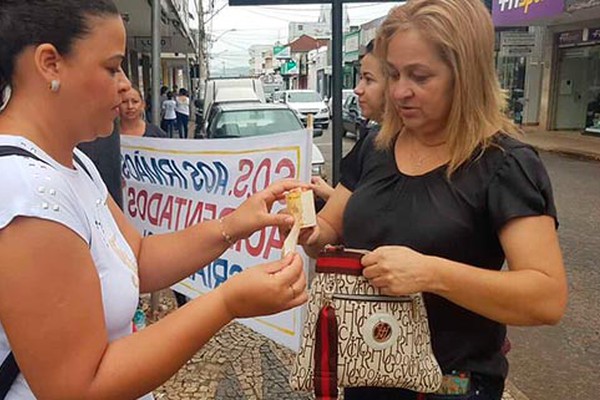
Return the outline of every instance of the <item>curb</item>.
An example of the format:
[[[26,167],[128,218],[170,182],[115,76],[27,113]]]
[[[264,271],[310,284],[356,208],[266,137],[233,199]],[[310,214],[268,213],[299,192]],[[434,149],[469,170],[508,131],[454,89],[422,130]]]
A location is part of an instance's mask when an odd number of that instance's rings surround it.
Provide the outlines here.
[[[513,383],[508,380],[507,380],[505,384],[505,393],[509,393],[510,398],[514,400],[529,400],[529,398],[522,392],[518,389],[516,387]]]
[[[549,152],[576,158],[595,161],[600,161],[600,154],[593,152],[588,152],[580,150],[573,149],[561,147],[546,146],[538,144],[530,143],[529,144],[538,150]]]

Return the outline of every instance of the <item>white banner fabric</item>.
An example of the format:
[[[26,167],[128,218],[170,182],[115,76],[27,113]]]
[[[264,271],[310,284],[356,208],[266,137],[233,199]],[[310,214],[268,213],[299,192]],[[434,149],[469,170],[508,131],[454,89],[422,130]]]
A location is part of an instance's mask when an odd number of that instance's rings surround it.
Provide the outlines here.
[[[263,189],[275,181],[288,178],[309,182],[311,169],[312,138],[306,130],[282,134],[235,139],[190,140],[130,137],[121,136],[121,173],[124,180],[124,213],[144,236],[180,230],[199,222],[220,218],[233,210],[252,194]],[[232,276],[249,267],[280,259],[283,242],[276,227],[268,227],[244,240],[238,242],[217,259],[172,288],[193,298],[215,288]],[[303,318],[304,306],[272,316],[238,321],[260,333],[293,350],[298,351]],[[299,248],[307,274],[309,269],[309,259]],[[276,203],[271,212],[277,212],[284,205]]]

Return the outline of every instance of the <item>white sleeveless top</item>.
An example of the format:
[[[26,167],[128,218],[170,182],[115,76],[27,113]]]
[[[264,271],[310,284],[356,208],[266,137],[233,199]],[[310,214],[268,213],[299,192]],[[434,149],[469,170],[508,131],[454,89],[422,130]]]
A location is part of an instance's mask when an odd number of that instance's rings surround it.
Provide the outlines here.
[[[35,217],[60,223],[70,229],[90,245],[90,251],[100,280],[105,319],[109,341],[113,341],[132,333],[132,320],[139,299],[139,283],[137,271],[137,261],[132,250],[121,233],[107,205],[108,191],[93,163],[78,149],[74,151],[91,175],[91,179],[78,163],[74,162],[75,170],[67,168],[57,162],[29,140],[19,136],[0,135],[0,146],[7,145],[24,148],[49,164],[21,156],[5,156],[0,158],[0,230],[6,227],[17,217]],[[21,373],[7,395],[6,400],[36,400]],[[9,355],[10,348],[3,328],[0,324],[0,363]],[[153,399],[150,395],[143,399]]]

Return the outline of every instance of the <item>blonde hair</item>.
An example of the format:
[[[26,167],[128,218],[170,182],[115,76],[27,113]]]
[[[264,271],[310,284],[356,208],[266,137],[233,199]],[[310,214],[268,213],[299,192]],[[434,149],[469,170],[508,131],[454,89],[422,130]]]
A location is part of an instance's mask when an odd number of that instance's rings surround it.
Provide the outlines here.
[[[520,131],[505,114],[507,103],[507,93],[501,89],[494,66],[494,27],[489,13],[481,0],[409,0],[407,4],[392,9],[379,29],[375,49],[378,56],[385,62],[389,51],[389,43],[397,32],[405,30],[415,29],[437,47],[440,57],[450,68],[453,82],[451,97],[451,107],[446,125],[447,141],[450,151],[450,158],[448,169],[448,177],[468,160],[479,145],[483,150],[491,144],[491,134],[498,131],[514,135]],[[377,147],[381,149],[391,149],[404,126],[401,118],[398,114],[388,90],[386,94],[386,107],[381,131],[376,140]]]

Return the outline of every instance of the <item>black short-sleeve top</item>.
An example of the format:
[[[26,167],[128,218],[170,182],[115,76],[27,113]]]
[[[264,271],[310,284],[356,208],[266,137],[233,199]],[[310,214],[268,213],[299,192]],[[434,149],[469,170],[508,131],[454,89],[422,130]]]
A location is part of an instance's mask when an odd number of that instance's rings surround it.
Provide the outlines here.
[[[385,245],[407,246],[424,254],[441,257],[480,268],[500,271],[506,258],[498,238],[499,231],[510,219],[527,216],[548,215],[556,219],[556,211],[549,177],[536,151],[531,147],[507,135],[499,133],[493,139],[493,144],[483,151],[479,150],[448,179],[445,165],[421,176],[407,176],[397,169],[393,150],[379,150],[374,147],[374,135],[368,135],[343,159],[341,183],[352,192],[343,215],[343,243],[348,247],[372,250]],[[469,311],[439,296],[425,293],[434,352],[444,372],[455,370],[478,372],[489,375],[506,377],[508,364],[501,350],[506,334],[506,326]]]

